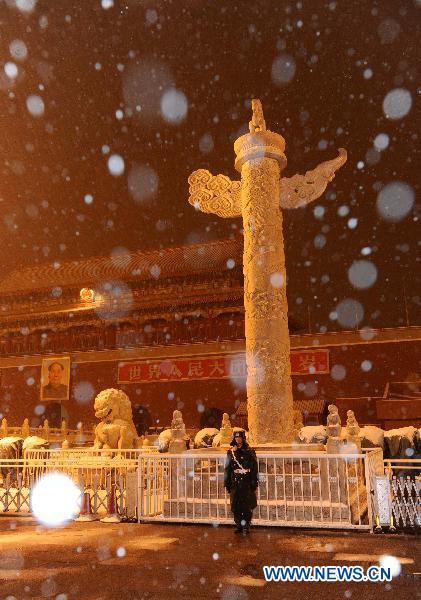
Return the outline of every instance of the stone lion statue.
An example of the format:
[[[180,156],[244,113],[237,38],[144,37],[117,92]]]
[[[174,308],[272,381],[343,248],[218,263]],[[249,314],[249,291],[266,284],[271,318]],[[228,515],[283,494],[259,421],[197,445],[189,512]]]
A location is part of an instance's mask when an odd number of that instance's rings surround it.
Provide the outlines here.
[[[121,390],[111,388],[102,391],[96,396],[94,404],[95,416],[102,421],[96,426],[95,431],[94,448],[117,449],[130,449],[138,447],[138,436],[133,421],[131,403],[127,395]]]

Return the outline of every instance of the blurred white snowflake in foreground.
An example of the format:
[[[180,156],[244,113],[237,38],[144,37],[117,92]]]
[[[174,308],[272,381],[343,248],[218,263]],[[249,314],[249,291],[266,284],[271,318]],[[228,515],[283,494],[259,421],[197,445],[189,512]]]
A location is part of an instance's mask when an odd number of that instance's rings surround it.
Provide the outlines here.
[[[403,88],[396,88],[387,93],[383,101],[383,112],[389,119],[396,120],[403,118],[409,113],[412,105],[412,97],[410,92]]]
[[[38,521],[44,525],[51,527],[63,526],[69,520],[73,519],[80,510],[80,490],[73,480],[66,475],[58,473],[51,473],[44,476],[36,483],[31,492],[30,502],[32,512]]]
[[[15,0],[15,5],[20,11],[28,13],[32,12],[36,6],[37,0]]]
[[[272,64],[272,80],[274,84],[280,87],[284,86],[292,81],[295,75],[296,71],[296,64],[294,58],[291,56],[286,54],[282,54],[275,58]]]
[[[376,150],[381,151],[387,148],[389,144],[390,139],[388,135],[384,133],[379,133],[374,140],[374,145],[376,149]]]
[[[124,160],[121,156],[116,154],[112,154],[108,159],[108,168],[110,172],[113,176],[118,176],[122,175],[125,169],[125,165]]]
[[[164,91],[161,101],[161,112],[165,121],[172,124],[179,124],[185,119],[188,109],[187,99],[184,93],[174,88]]]
[[[37,95],[30,95],[26,101],[26,105],[28,110],[31,115],[35,117],[41,117],[44,113],[45,107],[43,99]]]
[[[9,50],[11,55],[15,60],[22,61],[26,59],[28,53],[26,44],[20,39],[16,39],[11,42],[9,46]]]
[[[400,574],[401,570],[401,565],[399,561],[396,557],[389,555],[384,555],[380,557],[379,563],[381,567],[386,569],[390,569],[392,577],[396,577]]]
[[[18,75],[18,69],[14,62],[7,62],[4,66],[4,70],[6,75],[11,79],[15,79]]]
[[[415,199],[415,195],[412,187],[405,183],[400,181],[394,181],[382,188],[377,197],[377,211],[382,218],[387,221],[397,222],[405,218],[412,209]]]
[[[358,260],[354,261],[348,270],[348,278],[350,282],[355,288],[360,289],[366,289],[372,286],[375,282],[377,278],[377,269],[375,265],[371,262],[366,260]]]

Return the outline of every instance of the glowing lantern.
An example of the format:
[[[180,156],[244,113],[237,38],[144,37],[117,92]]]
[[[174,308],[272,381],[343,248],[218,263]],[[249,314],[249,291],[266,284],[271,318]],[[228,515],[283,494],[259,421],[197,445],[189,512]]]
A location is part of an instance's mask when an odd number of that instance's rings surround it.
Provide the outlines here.
[[[94,302],[95,298],[95,294],[93,289],[87,288],[82,288],[80,291],[80,297],[83,302],[90,303]]]

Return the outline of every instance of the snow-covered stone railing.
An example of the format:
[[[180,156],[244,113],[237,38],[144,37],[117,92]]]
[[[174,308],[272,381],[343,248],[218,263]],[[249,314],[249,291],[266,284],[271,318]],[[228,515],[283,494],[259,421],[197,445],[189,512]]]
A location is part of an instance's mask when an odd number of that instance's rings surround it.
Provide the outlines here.
[[[44,419],[43,425],[36,427],[30,427],[28,418],[25,418],[21,426],[10,426],[7,419],[3,417],[0,424],[0,440],[11,436],[15,437],[19,437],[25,440],[29,437],[36,437],[45,440],[45,442],[56,445],[65,442],[70,445],[83,446],[93,443],[94,433],[92,427],[88,429],[84,429],[83,424],[79,423],[77,429],[69,429],[66,420],[63,419],[60,428],[54,428],[50,427],[48,420]]]
[[[358,435],[362,447],[367,448],[373,448],[377,447],[382,449],[386,457],[396,459],[400,458],[404,459],[421,457],[421,430],[411,426],[389,430],[385,430],[373,425],[367,425],[360,428]],[[314,426],[303,426],[297,433],[296,443],[304,446],[311,443],[326,444],[327,440],[327,434],[325,425],[318,425]]]

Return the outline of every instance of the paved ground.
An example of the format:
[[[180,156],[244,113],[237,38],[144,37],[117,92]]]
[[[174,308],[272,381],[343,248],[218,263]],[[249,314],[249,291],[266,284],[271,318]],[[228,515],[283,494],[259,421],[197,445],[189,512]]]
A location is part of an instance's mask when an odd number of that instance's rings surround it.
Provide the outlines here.
[[[220,598],[224,600],[281,599],[312,599],[326,597],[330,600],[349,598],[375,599],[394,598],[401,600],[421,598],[421,552],[421,536],[377,536],[367,533],[289,530],[278,528],[255,528],[248,537],[234,535],[233,530],[227,526],[214,527],[205,525],[73,523],[62,529],[47,529],[37,526],[33,519],[26,517],[0,517],[0,600],[54,598],[58,600],[114,600],[185,598],[192,600]],[[390,583],[265,583],[261,567],[266,564],[285,565],[324,565],[377,564],[378,555],[389,554],[398,558],[402,565],[401,574]]]

